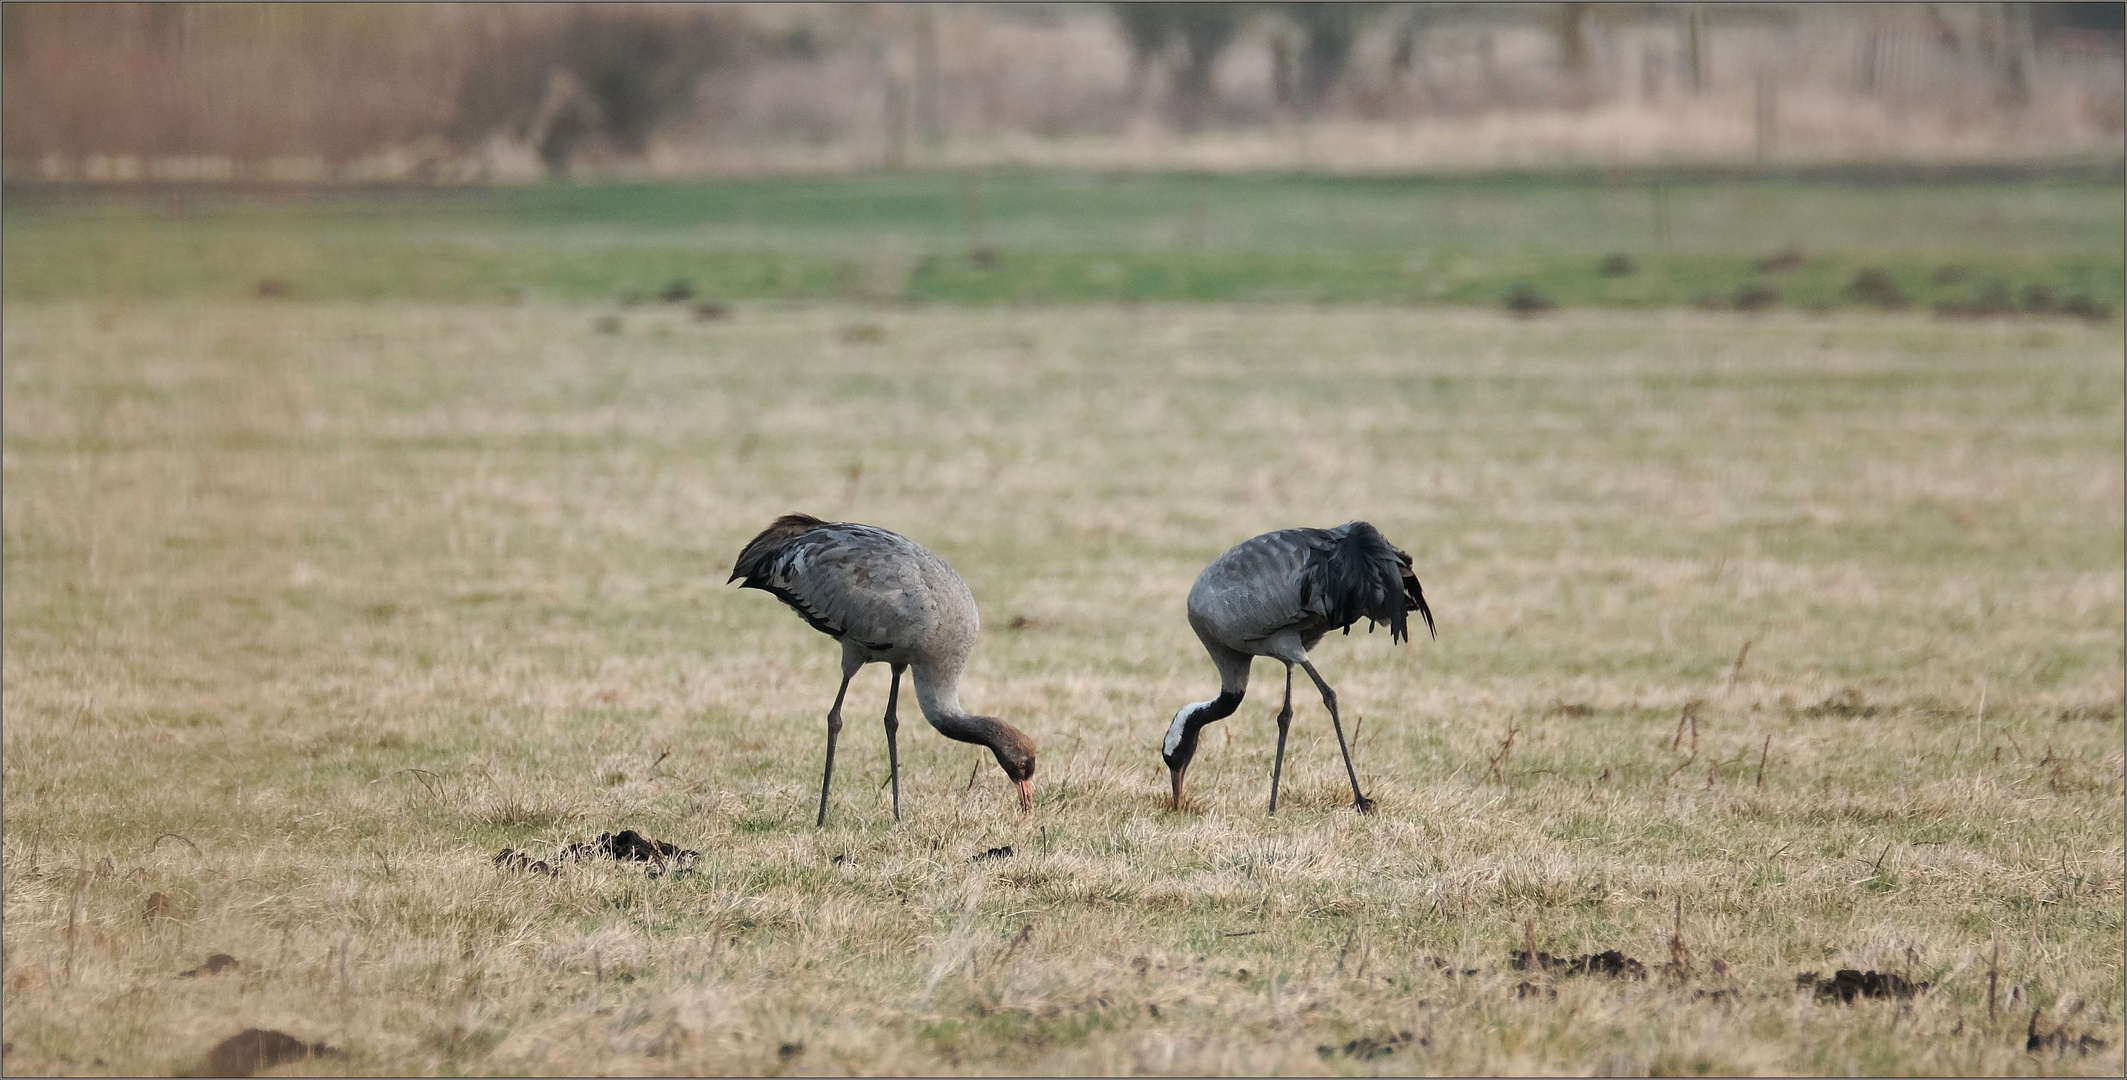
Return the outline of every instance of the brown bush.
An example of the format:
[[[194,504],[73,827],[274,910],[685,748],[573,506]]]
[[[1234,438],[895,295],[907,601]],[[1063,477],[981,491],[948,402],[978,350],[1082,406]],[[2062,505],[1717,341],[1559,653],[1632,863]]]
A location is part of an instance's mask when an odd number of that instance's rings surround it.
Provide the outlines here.
[[[719,15],[693,8],[578,7],[565,19],[513,20],[481,33],[459,80],[450,132],[453,143],[466,148],[491,135],[504,135],[533,145],[551,174],[564,172],[583,143],[601,139],[623,155],[641,155],[659,124],[690,109],[696,85],[709,70],[734,56],[736,35]]]

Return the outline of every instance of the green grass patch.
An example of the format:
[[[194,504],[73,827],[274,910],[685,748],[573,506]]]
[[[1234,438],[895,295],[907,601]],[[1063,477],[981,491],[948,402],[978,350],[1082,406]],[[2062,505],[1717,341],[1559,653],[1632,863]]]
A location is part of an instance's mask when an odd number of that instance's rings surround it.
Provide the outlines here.
[[[2080,296],[2111,310],[2123,289],[2121,188],[2116,179],[2074,172],[2051,176],[1889,178],[1548,176],[1376,179],[1287,176],[1115,176],[1043,173],[946,174],[262,196],[148,195],[77,198],[18,191],[6,206],[6,298],[248,298],[266,290],[308,300],[648,300],[683,280],[703,299],[837,299],[959,303],[1124,301],[1357,302],[1497,306],[1518,286],[1570,307],[1730,306],[1753,291],[1766,306],[1814,310],[1877,305],[1884,297],[1849,288],[1863,270],[1881,271],[1904,302],[1924,309],[2002,299],[2011,307],[2056,306]]]

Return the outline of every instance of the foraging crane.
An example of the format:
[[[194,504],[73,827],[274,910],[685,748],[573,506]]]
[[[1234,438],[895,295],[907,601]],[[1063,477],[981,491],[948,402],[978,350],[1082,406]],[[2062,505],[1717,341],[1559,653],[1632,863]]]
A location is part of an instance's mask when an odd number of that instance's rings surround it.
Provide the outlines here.
[[[778,518],[742,549],[729,580],[774,594],[816,629],[841,642],[843,677],[827,719],[826,759],[816,826],[824,826],[843,701],[851,679],[865,663],[887,662],[893,675],[884,717],[895,820],[900,820],[896,710],[901,674],[909,670],[921,711],[932,725],[950,739],[987,746],[1016,787],[1022,811],[1030,809],[1036,746],[1023,732],[994,718],[969,714],[959,704],[957,684],[980,627],[976,605],[963,579],[938,556],[896,533],[863,524],[824,521],[800,513]]]
[[[1190,621],[1218,671],[1222,687],[1216,699],[1184,705],[1174,716],[1163,743],[1163,758],[1170,769],[1175,809],[1180,808],[1184,779],[1204,726],[1233,714],[1245,695],[1253,657],[1268,656],[1286,664],[1284,703],[1277,717],[1278,735],[1268,811],[1275,814],[1284,751],[1292,714],[1292,668],[1297,663],[1315,683],[1329,711],[1359,812],[1370,813],[1374,805],[1361,792],[1341,728],[1335,693],[1312,665],[1308,653],[1328,631],[1348,629],[1361,618],[1389,625],[1393,643],[1407,638],[1406,612],[1417,611],[1433,633],[1433,620],[1408,554],[1392,545],[1371,523],[1355,521],[1330,529],[1298,528],[1268,532],[1236,545],[1208,565],[1192,587],[1187,603]]]

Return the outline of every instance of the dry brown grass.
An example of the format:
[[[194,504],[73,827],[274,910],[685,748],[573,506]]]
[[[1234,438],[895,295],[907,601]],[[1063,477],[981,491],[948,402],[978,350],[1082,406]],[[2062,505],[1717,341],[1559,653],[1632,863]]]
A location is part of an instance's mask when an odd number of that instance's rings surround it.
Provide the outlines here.
[[[1072,308],[970,311],[744,305],[717,324],[637,309],[600,334],[591,307],[9,304],[5,342],[5,1054],[9,1072],[156,1072],[193,1065],[216,1040],[255,1025],[344,1050],[316,1068],[368,1072],[2117,1072],[2121,1066],[2121,394],[2119,326],[1582,313],[1526,323],[1484,313],[1345,308]],[[916,723],[904,729],[906,823],[887,818],[874,671],[855,684],[830,828],[810,828],[822,712],[834,685],[832,646],[768,600],[721,585],[732,551],[766,519],[791,508],[875,522],[921,538],[968,576],[987,618],[964,697],[1027,728],[1043,746],[1036,813],[1020,819],[995,769]],[[1317,654],[1360,732],[1357,758],[1380,815],[1354,817],[1318,702],[1302,697],[1280,816],[1265,817],[1271,679],[1205,741],[1184,812],[1167,812],[1156,743],[1167,717],[1212,677],[1179,612],[1191,576],[1225,545],[1268,527],[1368,517],[1415,554],[1442,636],[1393,650],[1382,635],[1328,641]],[[532,878],[489,865],[500,846],[539,852],[623,825],[706,853],[699,872],[656,879],[608,863]],[[1894,971],[1934,986],[1909,1002],[1814,1003],[1792,977],[1842,966]],[[1676,973],[1639,982],[1532,974],[1507,965],[1527,939],[1557,955],[1616,949]],[[2032,1008],[2107,1048],[2025,1053]],[[181,978],[214,951],[238,957],[237,970]]]

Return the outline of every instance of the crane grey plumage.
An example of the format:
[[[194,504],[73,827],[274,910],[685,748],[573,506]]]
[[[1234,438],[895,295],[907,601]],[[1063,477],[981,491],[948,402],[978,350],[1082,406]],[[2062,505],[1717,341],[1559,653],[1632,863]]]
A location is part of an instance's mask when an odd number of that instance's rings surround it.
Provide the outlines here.
[[[1316,685],[1331,716],[1358,807],[1364,813],[1373,805],[1361,792],[1342,731],[1334,692],[1313,666],[1308,654],[1329,631],[1347,632],[1360,620],[1389,626],[1392,644],[1408,637],[1408,612],[1418,611],[1431,634],[1435,624],[1409,557],[1366,521],[1353,521],[1332,529],[1296,528],[1262,534],[1234,546],[1205,568],[1188,594],[1188,617],[1219,673],[1222,687],[1217,698],[1184,706],[1171,721],[1163,746],[1163,757],[1169,765],[1176,809],[1180,806],[1183,781],[1203,727],[1231,715],[1245,697],[1253,657],[1269,656],[1286,664],[1284,704],[1277,718],[1278,736],[1269,809],[1275,813],[1284,749],[1291,718],[1292,667],[1297,663]]]
[[[1022,809],[1029,809],[1036,747],[1024,733],[996,719],[967,713],[959,704],[957,684],[979,632],[979,613],[965,581],[939,557],[904,536],[872,526],[792,514],[779,518],[743,548],[729,580],[774,594],[816,629],[842,643],[843,677],[830,713],[818,824],[824,824],[842,703],[850,680],[865,663],[888,663],[892,674],[885,717],[895,818],[900,819],[896,709],[901,674],[910,672],[920,708],[928,721],[947,738],[988,746],[1017,788]]]

